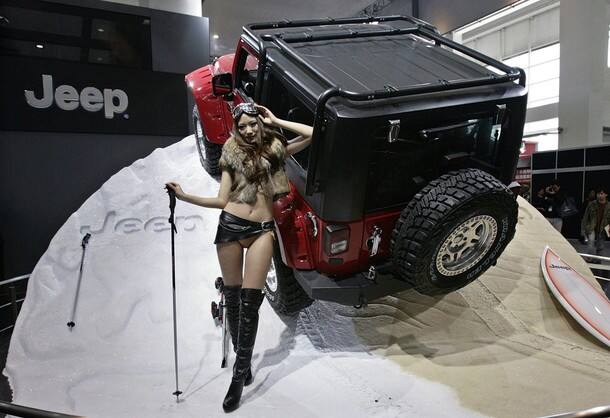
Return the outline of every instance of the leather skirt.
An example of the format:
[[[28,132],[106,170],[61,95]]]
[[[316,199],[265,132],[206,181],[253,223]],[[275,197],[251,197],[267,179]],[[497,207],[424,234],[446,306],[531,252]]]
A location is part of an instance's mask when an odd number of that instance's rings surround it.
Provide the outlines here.
[[[214,243],[215,244],[237,241],[244,239],[249,238],[267,231],[273,231],[275,224],[273,220],[261,223],[251,221],[238,217],[223,210],[219,217],[219,222],[216,237]]]

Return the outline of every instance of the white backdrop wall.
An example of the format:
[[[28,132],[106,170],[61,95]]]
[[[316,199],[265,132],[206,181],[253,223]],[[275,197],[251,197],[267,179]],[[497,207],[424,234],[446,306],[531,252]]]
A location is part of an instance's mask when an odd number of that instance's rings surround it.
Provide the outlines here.
[[[557,118],[559,126],[563,131],[559,137],[559,147],[582,146],[610,142],[610,136],[602,136],[602,126],[610,127],[610,70],[607,65],[608,43],[608,33],[610,21],[609,0],[586,0],[577,2],[572,0],[539,0],[522,7],[523,3],[516,3],[507,14],[493,20],[484,19],[453,32],[454,39],[495,58],[505,60],[559,42],[561,47],[559,90],[560,94],[559,102],[528,109],[527,122],[535,122]]]
[[[554,43],[559,41],[559,19],[560,15],[559,4],[558,0],[542,0],[529,7],[523,8],[505,17],[475,28],[461,32],[461,40],[465,45],[498,59],[504,59],[541,47]]]

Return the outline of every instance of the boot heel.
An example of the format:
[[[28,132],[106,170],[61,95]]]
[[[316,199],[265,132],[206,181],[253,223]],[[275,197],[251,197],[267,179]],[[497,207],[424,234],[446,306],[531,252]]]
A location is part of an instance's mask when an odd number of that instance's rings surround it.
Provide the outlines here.
[[[243,390],[244,384],[244,380],[233,380],[231,383],[223,402],[223,410],[226,412],[231,412],[235,410],[239,407],[241,397]]]

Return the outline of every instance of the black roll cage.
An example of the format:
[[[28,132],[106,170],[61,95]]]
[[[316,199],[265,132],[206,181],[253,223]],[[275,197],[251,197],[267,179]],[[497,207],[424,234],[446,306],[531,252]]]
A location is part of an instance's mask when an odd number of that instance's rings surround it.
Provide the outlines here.
[[[326,129],[327,121],[324,114],[327,102],[334,97],[340,97],[354,101],[369,101],[381,99],[401,97],[495,84],[518,80],[520,85],[524,87],[526,82],[526,75],[523,69],[509,66],[469,48],[443,37],[436,28],[428,23],[409,16],[394,15],[394,16],[328,19],[274,22],[246,25],[243,29],[244,33],[254,40],[258,39],[258,48],[260,52],[259,65],[255,90],[255,102],[260,100],[264,75],[268,69],[267,60],[267,48],[272,45],[280,50],[293,62],[328,87],[317,99],[314,115],[314,122],[305,192],[309,196],[323,189],[323,181],[316,176],[321,138]],[[337,86],[321,72],[305,60],[290,44],[326,40],[405,35],[412,34],[432,41],[438,46],[444,45],[501,71],[506,74],[489,74],[489,76],[471,79],[447,80],[439,80],[435,83],[425,83],[403,88],[388,85],[382,90],[372,90],[360,92],[349,91]],[[393,21],[405,21],[416,25],[411,28],[402,29],[376,30],[360,32],[355,30],[340,34],[308,34],[286,38],[283,33],[256,35],[254,31],[273,29],[378,22],[390,22]]]

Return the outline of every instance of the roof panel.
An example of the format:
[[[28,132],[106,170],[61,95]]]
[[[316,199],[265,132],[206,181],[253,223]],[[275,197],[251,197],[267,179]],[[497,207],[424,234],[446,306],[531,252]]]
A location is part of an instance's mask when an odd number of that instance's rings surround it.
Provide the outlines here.
[[[330,41],[313,41],[291,45],[300,55],[338,85],[348,90],[356,91],[384,89],[384,86],[391,85],[398,88],[427,83],[436,83],[440,80],[455,80],[479,78],[491,74],[486,68],[475,64],[447,50],[416,38],[412,34],[386,37],[342,39]]]

